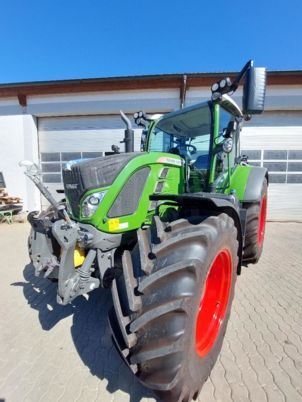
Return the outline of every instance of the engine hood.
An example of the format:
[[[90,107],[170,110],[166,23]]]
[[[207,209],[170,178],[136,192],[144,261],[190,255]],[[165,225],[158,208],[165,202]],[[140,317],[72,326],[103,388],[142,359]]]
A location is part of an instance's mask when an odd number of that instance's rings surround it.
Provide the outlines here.
[[[142,154],[142,152],[135,152],[131,153],[118,154],[87,160],[69,163],[66,168],[63,169],[63,181],[65,193],[71,207],[74,216],[78,218],[80,209],[80,201],[82,197],[87,191],[98,188],[107,187],[111,185],[121,171],[128,163],[132,159]]]

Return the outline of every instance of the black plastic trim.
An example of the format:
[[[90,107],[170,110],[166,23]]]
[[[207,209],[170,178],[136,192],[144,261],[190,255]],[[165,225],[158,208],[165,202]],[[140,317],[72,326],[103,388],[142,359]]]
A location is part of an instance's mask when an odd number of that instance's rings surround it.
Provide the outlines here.
[[[268,171],[266,168],[253,166],[250,172],[246,185],[243,202],[248,203],[255,202],[259,202],[261,198],[262,187],[264,179],[266,178],[268,184]]]
[[[187,193],[180,195],[162,195],[154,194],[150,196],[150,201],[173,201],[181,206],[185,209],[191,209],[193,205],[207,211],[215,211],[226,214],[233,218],[235,224],[238,232],[239,249],[238,254],[239,259],[237,269],[237,274],[240,275],[242,262],[243,242],[243,238],[244,234],[243,230],[245,223],[241,221],[241,217],[245,217],[240,212],[240,205],[237,198],[231,195],[227,195],[218,193],[211,193],[202,192],[191,194]]]

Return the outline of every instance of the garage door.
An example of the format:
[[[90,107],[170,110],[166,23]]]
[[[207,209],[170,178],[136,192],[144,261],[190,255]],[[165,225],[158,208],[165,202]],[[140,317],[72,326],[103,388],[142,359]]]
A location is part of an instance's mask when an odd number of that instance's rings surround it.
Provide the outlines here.
[[[47,117],[39,118],[38,123],[39,147],[41,167],[43,175],[43,181],[57,198],[61,198],[55,191],[63,188],[61,172],[64,165],[67,161],[85,158],[92,158],[104,155],[105,152],[111,151],[111,144],[118,145],[123,152],[124,150],[124,144],[120,144],[124,137],[124,131],[125,127],[119,115],[112,115],[110,116],[93,116]],[[140,143],[140,137],[141,129],[135,130],[135,149],[139,151]],[[42,204],[45,204],[45,200],[42,200]]]
[[[241,145],[242,153],[248,155],[250,163],[259,166],[263,166],[267,168],[269,172],[269,201],[268,218],[272,220],[302,220],[302,112],[298,111],[296,112],[268,112],[259,117],[255,117],[244,127],[241,138]]]

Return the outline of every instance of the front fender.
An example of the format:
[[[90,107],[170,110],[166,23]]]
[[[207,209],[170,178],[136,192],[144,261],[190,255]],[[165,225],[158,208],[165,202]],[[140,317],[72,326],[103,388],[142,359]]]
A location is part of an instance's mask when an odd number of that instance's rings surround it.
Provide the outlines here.
[[[247,164],[245,165],[237,165],[234,171],[231,176],[230,181],[230,186],[226,189],[226,193],[234,193],[237,197],[241,203],[250,203],[259,202],[261,195],[262,188],[263,182],[266,177],[268,182],[268,172],[266,168],[253,166]]]
[[[242,254],[243,248],[244,224],[245,217],[240,208],[238,201],[236,197],[218,193],[210,193],[201,192],[197,193],[185,193],[181,195],[165,195],[155,194],[150,196],[150,200],[159,201],[172,201],[179,205],[184,210],[193,208],[198,208],[201,212],[205,211],[210,214],[216,212],[228,214],[232,218],[237,229],[237,238],[239,245],[238,254],[239,260],[237,270],[238,276],[241,272]]]

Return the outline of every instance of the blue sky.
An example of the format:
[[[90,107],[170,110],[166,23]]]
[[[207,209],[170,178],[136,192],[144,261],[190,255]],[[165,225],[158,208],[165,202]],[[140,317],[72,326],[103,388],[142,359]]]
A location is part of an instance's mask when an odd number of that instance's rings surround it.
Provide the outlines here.
[[[0,3],[0,83],[46,80],[171,73],[219,71],[238,71],[249,58],[253,58],[258,66],[265,66],[270,70],[281,70],[302,69],[302,31],[301,27],[302,5],[301,0],[228,0],[188,0],[184,1],[174,0],[123,0],[7,0]]]

